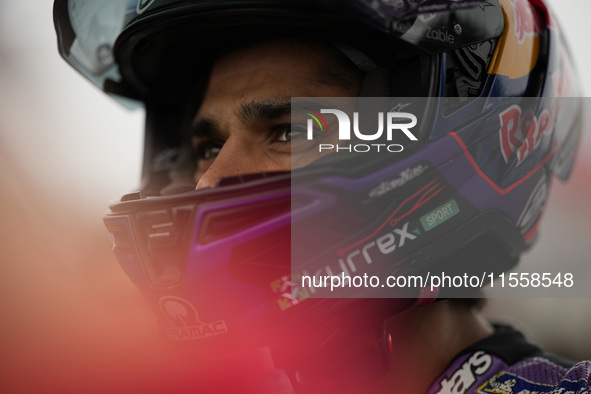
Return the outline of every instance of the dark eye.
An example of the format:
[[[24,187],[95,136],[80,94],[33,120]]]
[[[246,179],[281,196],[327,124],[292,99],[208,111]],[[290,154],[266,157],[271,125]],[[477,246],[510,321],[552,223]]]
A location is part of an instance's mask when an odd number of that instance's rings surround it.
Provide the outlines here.
[[[216,158],[220,152],[223,146],[223,141],[213,140],[208,140],[197,143],[195,148],[198,158],[208,160]]]
[[[299,142],[306,139],[306,130],[302,129],[289,125],[285,125],[287,126],[283,126],[276,131],[277,138],[275,141],[279,143],[294,143]]]

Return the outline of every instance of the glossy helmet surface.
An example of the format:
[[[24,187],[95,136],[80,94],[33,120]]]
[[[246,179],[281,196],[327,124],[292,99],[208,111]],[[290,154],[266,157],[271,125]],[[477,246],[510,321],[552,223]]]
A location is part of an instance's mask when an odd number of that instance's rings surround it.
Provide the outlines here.
[[[147,111],[145,156],[141,189],[112,204],[105,220],[119,262],[156,312],[164,338],[184,346],[247,346],[290,341],[298,347],[297,333],[338,331],[360,315],[350,312],[356,308],[379,319],[415,303],[420,293],[404,294],[407,300],[395,302],[375,293],[364,295],[378,299],[314,299],[312,289],[296,288],[289,263],[292,258],[302,262],[306,272],[325,274],[348,270],[367,250],[361,248],[391,233],[400,238],[392,253],[371,255],[374,268],[388,274],[423,272],[449,261],[480,261],[480,269],[505,272],[534,241],[552,175],[565,180],[571,170],[579,134],[580,103],[575,99],[565,106],[557,98],[577,95],[571,58],[557,23],[542,0],[430,1],[297,0],[235,1],[193,1],[165,0],[96,2],[57,0],[53,6],[60,53],[69,63],[108,94],[143,102]],[[162,196],[161,191],[173,183],[175,160],[183,160],[181,124],[191,93],[182,88],[205,86],[214,51],[237,40],[272,35],[278,31],[331,42],[343,42],[366,54],[388,76],[379,83],[368,81],[365,96],[456,98],[460,100],[431,100],[420,108],[429,126],[422,129],[418,143],[394,160],[356,160],[353,172],[333,163],[294,170],[290,173],[248,175],[220,180],[216,188]],[[447,205],[454,216],[433,226],[425,223],[426,217]]]

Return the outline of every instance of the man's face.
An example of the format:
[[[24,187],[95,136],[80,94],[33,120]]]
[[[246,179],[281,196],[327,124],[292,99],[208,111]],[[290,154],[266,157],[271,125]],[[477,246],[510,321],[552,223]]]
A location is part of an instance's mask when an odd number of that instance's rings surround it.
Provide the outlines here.
[[[214,64],[202,104],[192,122],[193,146],[199,157],[195,174],[197,188],[213,187],[218,179],[244,174],[273,171],[285,171],[308,164],[320,156],[315,149],[307,149],[292,161],[292,148],[305,143],[306,137],[304,130],[291,130],[291,97],[347,97],[356,96],[359,89],[359,80],[342,81],[335,77],[337,57],[332,49],[322,46],[323,50],[303,42],[289,39],[280,39],[250,46],[220,58]]]

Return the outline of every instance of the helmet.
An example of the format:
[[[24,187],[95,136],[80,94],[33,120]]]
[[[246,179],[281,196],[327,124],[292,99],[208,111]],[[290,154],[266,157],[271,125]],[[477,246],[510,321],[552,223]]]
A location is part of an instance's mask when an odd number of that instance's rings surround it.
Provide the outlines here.
[[[572,61],[556,20],[542,0],[441,1],[287,0],[111,0],[107,4],[78,0],[55,0],[54,15],[60,53],[77,70],[105,92],[127,103],[142,102],[146,109],[146,139],[142,181],[139,190],[111,204],[105,220],[118,261],[155,311],[164,339],[185,349],[229,349],[268,344],[290,355],[285,363],[307,359],[299,354],[332,354],[331,363],[341,362],[340,344],[402,309],[440,297],[458,296],[441,288],[372,289],[359,293],[326,293],[313,286],[302,286],[300,279],[307,274],[317,277],[364,272],[392,275],[446,272],[502,272],[511,268],[534,241],[553,174],[564,181],[571,171],[580,132],[580,100],[559,98],[577,96]],[[185,114],[198,104],[213,62],[223,47],[277,33],[287,36],[299,36],[332,43],[365,73],[362,96],[398,98],[393,101],[366,104],[383,108],[412,108],[420,122],[417,141],[401,154],[363,155],[364,146],[342,157],[332,153],[313,164],[290,172],[250,174],[219,180],[216,188],[195,191],[183,165],[191,159],[182,130]],[[377,348],[388,348],[388,339],[379,336]],[[320,357],[315,365],[322,365],[328,359]]]

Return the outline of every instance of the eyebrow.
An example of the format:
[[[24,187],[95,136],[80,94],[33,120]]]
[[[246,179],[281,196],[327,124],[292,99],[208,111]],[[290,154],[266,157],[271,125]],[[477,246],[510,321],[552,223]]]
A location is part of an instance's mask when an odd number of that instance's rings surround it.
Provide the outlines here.
[[[292,97],[280,97],[259,101],[255,100],[239,105],[236,112],[241,121],[248,125],[254,125],[261,122],[271,121],[289,114],[293,112],[299,112],[309,108],[321,108],[320,104],[315,102],[298,100],[292,104]],[[213,119],[207,118],[203,118],[196,121],[191,128],[193,137],[205,137],[214,136],[219,134],[219,124]]]
[[[239,105],[237,112],[238,117],[246,124],[251,125],[261,122],[270,121],[282,117],[291,113],[291,98],[279,98],[273,99],[259,101],[254,100],[244,104]]]
[[[192,125],[191,130],[191,137],[209,137],[215,135],[219,133],[219,129],[216,122],[210,119],[204,118],[206,119],[201,119],[197,121]]]

